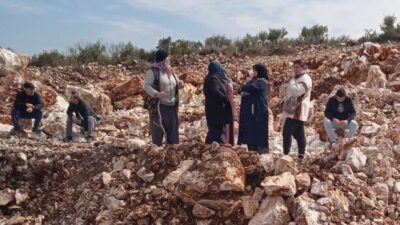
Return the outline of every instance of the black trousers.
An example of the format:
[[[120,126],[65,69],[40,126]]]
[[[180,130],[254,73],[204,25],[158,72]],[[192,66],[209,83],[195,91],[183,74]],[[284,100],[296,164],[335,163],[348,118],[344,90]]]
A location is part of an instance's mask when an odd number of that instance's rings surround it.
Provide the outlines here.
[[[205,142],[206,144],[210,144],[213,142],[221,143],[223,142],[222,140],[223,126],[225,125],[212,125],[208,124],[208,131]]]
[[[289,154],[292,142],[292,135],[296,141],[297,141],[299,153],[298,151],[298,158],[302,159],[304,157],[306,146],[306,141],[304,123],[303,121],[287,118],[284,125],[283,130],[283,144],[284,154],[287,155]]]

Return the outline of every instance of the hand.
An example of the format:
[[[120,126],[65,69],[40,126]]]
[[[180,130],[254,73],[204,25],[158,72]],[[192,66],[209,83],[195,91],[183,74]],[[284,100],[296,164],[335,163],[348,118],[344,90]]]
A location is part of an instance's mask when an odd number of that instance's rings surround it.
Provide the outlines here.
[[[164,92],[157,92],[155,95],[156,98],[162,98],[166,96],[166,93]]]
[[[72,119],[75,124],[80,124],[81,123],[81,119],[80,121],[77,117],[74,116]]]
[[[30,107],[26,109],[26,112],[31,113],[33,112],[33,108]]]
[[[333,121],[335,124],[340,125],[341,125],[341,121],[335,118],[334,117]]]
[[[33,108],[34,107],[33,104],[29,103],[26,103],[26,107],[29,108]]]

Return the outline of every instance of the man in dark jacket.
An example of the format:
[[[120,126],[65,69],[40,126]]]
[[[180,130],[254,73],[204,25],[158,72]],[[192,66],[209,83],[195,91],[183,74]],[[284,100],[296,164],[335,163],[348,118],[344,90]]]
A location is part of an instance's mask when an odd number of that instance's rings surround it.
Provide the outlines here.
[[[209,65],[208,70],[209,72],[205,79],[203,90],[205,97],[205,111],[208,128],[208,131],[205,143],[210,144],[213,142],[223,143],[222,139],[223,129],[223,125],[233,122],[232,108],[230,104],[224,82],[226,74],[221,64],[217,60],[213,60]]]
[[[349,130],[347,138],[353,138],[357,130],[358,126],[357,121],[356,123],[355,118],[356,112],[352,100],[346,96],[346,91],[342,88],[337,91],[336,96],[331,97],[328,102],[325,111],[325,119],[324,123],[326,131],[329,137],[330,143],[332,144],[336,142],[337,136],[334,130],[336,129]]]
[[[41,98],[39,94],[35,92],[35,87],[31,82],[26,82],[23,86],[23,91],[19,92],[16,97],[11,113],[13,125],[14,127],[10,134],[14,135],[21,130],[19,123],[19,119],[34,119],[34,126],[32,130],[35,133],[40,134],[41,132],[40,127],[40,123],[42,119],[43,115],[42,109],[43,105]]]
[[[85,133],[85,137],[89,143],[93,138],[93,132],[99,118],[98,117],[91,106],[85,101],[81,97],[79,92],[75,91],[70,94],[71,95],[69,99],[70,104],[67,110],[68,120],[67,118],[66,132],[66,136],[65,141],[72,141],[72,135],[73,133],[72,128],[74,123],[84,128]]]

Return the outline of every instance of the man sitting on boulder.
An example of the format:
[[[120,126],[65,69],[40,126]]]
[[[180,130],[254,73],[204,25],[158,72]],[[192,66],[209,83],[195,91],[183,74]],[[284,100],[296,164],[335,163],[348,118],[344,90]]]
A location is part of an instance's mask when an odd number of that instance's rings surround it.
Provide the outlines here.
[[[87,140],[87,142],[91,142],[93,139],[93,133],[99,118],[91,106],[85,101],[81,97],[79,92],[73,91],[69,98],[69,106],[67,112],[68,117],[66,127],[66,136],[65,141],[67,142],[72,141],[73,129],[72,129],[74,123],[84,128],[85,133],[85,137]],[[74,115],[75,112],[75,117]]]
[[[43,103],[39,94],[35,90],[35,86],[29,82],[25,82],[23,86],[23,91],[21,91],[17,94],[11,113],[12,121],[14,127],[10,133],[12,135],[14,135],[21,131],[22,129],[19,123],[19,119],[34,119],[34,126],[32,130],[35,133],[40,134],[41,132],[40,127],[40,123],[42,119],[43,115],[42,107],[43,109]]]
[[[357,130],[358,126],[357,121],[356,123],[355,118],[356,112],[352,100],[346,96],[346,91],[341,87],[336,93],[336,95],[330,98],[327,104],[325,111],[325,118],[324,125],[330,141],[331,145],[335,143],[337,138],[335,131],[336,129],[349,130],[347,137],[349,139],[353,138]]]

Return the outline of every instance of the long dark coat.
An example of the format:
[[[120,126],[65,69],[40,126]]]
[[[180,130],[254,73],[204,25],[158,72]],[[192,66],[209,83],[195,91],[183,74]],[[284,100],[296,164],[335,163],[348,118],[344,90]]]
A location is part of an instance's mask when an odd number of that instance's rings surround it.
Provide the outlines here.
[[[268,90],[268,81],[264,79],[255,79],[250,81],[241,87],[240,91],[245,92],[251,94],[246,96],[242,95],[241,103],[240,107],[239,128],[238,145],[245,144],[252,146],[266,148],[268,149],[268,104],[267,100]]]
[[[206,76],[203,88],[203,92],[205,96],[205,111],[207,123],[210,125],[221,125],[233,122],[232,110],[225,88],[223,81],[219,77],[214,74],[210,74]]]

